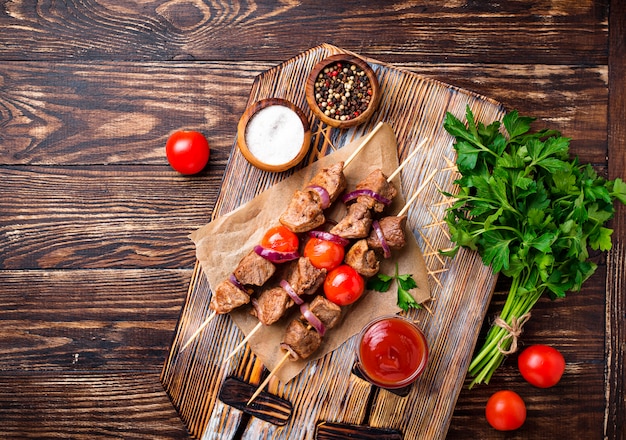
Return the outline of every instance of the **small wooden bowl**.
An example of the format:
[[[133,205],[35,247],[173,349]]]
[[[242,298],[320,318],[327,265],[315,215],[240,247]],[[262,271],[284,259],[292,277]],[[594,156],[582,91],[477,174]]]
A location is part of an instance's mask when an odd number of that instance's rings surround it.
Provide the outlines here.
[[[375,73],[368,63],[358,57],[347,54],[336,54],[328,57],[317,63],[311,71],[307,80],[305,92],[307,103],[315,116],[327,125],[338,128],[346,128],[359,125],[367,121],[376,110],[380,102],[381,96],[379,83]],[[324,110],[319,105],[316,98],[315,84],[319,75],[327,67],[338,62],[348,65],[353,64],[366,73],[372,92],[370,101],[365,111],[362,112],[356,117],[344,120],[340,120],[325,114]]]
[[[301,109],[291,102],[281,98],[268,98],[256,102],[247,108],[238,123],[237,138],[237,144],[244,157],[254,166],[265,171],[274,172],[280,172],[288,170],[298,164],[306,155],[310,148],[311,132],[307,118]],[[289,141],[289,128],[284,125],[293,123],[301,124],[304,136],[300,145],[283,145]],[[259,115],[261,111],[273,107],[277,109],[271,114],[264,112],[263,117],[266,123],[252,126],[253,130],[262,131],[256,134],[249,133],[250,125],[254,118]],[[282,124],[279,128],[282,132],[263,133],[268,127],[275,126],[276,118],[282,118]],[[257,135],[266,135],[265,139],[259,140]],[[292,130],[291,137],[295,137]],[[250,139],[254,135],[256,140]],[[277,141],[276,136],[281,137]]]

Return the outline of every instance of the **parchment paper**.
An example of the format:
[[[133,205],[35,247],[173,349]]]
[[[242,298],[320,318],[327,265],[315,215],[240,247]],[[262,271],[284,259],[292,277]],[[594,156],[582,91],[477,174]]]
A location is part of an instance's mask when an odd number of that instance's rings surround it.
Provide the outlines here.
[[[365,138],[360,138],[331,154],[322,158],[260,194],[252,200],[226,215],[218,218],[190,235],[196,246],[196,254],[211,287],[215,286],[230,275],[241,259],[259,242],[267,229],[279,224],[278,220],[296,189],[301,189],[322,168],[347,158]],[[305,361],[287,362],[276,374],[279,380],[287,382],[297,375],[309,361],[317,359],[340,346],[344,342],[357,333],[370,321],[376,317],[398,313],[396,285],[387,292],[366,291],[356,303],[345,308],[341,323],[326,333],[323,344],[315,354]],[[345,172],[349,191],[354,189],[357,182],[379,167],[387,175],[391,175],[398,166],[396,138],[391,127],[384,123],[352,162],[346,167]],[[407,245],[399,251],[393,251],[393,257],[381,262],[381,273],[392,275],[398,262],[400,274],[411,273],[419,287],[411,291],[418,304],[430,298],[426,268],[422,254],[412,233],[407,233]],[[299,314],[298,308],[294,307],[292,313],[271,326],[264,326],[249,341],[252,350],[269,370],[273,370],[284,354],[279,347],[287,323]],[[248,334],[258,323],[247,305],[230,313],[231,317],[244,334]],[[387,209],[390,215],[400,211],[404,204],[404,197],[400,194]],[[344,210],[340,203],[326,216],[337,221],[342,218]],[[397,176],[393,183],[400,189],[400,182]]]

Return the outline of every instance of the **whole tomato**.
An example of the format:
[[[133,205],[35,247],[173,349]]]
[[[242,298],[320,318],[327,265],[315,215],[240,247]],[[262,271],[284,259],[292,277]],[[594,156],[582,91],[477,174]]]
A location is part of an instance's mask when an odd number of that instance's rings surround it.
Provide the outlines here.
[[[538,344],[530,346],[521,353],[518,358],[518,367],[523,378],[534,386],[541,388],[547,388],[556,385],[560,380],[565,369],[565,360],[561,353],[555,348],[545,345]]]
[[[265,248],[281,252],[294,252],[298,250],[299,242],[297,235],[284,226],[280,225],[269,229],[265,234],[261,242],[261,246]]]
[[[485,412],[488,423],[495,429],[501,431],[511,431],[520,428],[526,420],[526,407],[524,402],[518,394],[510,390],[502,390],[493,394],[487,402]]]
[[[324,292],[327,299],[336,304],[342,306],[351,304],[360,298],[364,290],[365,284],[363,279],[358,272],[350,266],[343,264],[332,270],[328,273],[323,286]]]
[[[173,168],[182,174],[189,175],[198,173],[205,167],[209,159],[210,152],[209,145],[205,137],[201,133],[194,131],[175,131],[169,138],[166,143],[166,154],[168,161]]]
[[[343,260],[345,252],[344,247],[337,243],[314,237],[309,239],[306,244],[304,250],[304,256],[309,258],[312,265],[319,269],[324,269],[331,270],[339,266]]]

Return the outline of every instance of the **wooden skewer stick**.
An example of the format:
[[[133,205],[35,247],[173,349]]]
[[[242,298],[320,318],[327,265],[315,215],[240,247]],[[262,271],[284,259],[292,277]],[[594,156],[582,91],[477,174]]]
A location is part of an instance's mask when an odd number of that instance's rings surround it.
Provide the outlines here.
[[[181,348],[179,352],[180,353],[182,353],[191,343],[204,329],[216,316],[217,314],[214,310],[209,316],[196,330],[187,341]]]
[[[244,347],[247,342],[252,338],[256,332],[260,330],[263,325],[262,322],[258,322],[257,324],[248,334],[233,350],[225,359],[222,364],[226,364],[240,349]]]
[[[396,216],[401,216],[405,214],[408,210],[410,206],[415,200],[418,196],[439,171],[440,170],[435,169],[431,173],[422,183],[420,186],[411,197],[407,202],[402,209]]]
[[[286,352],[282,359],[281,359],[272,372],[268,376],[259,386],[255,392],[248,401],[246,405],[250,405],[266,387],[270,381],[290,357],[290,353]]]
[[[381,120],[377,125],[367,136],[355,150],[344,162],[344,168],[346,168],[355,158],[358,154],[369,142],[373,137],[378,130],[383,126],[383,122]]]
[[[411,153],[406,158],[398,167],[388,178],[387,181],[388,183],[392,181],[400,172],[404,167],[419,151],[425,144],[428,140],[428,138],[426,138],[421,141]]]

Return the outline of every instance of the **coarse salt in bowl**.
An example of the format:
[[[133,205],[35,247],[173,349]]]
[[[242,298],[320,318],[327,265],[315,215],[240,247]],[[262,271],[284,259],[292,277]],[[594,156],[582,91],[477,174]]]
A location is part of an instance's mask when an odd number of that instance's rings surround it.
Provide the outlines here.
[[[254,166],[265,171],[280,172],[291,168],[299,163],[306,155],[310,146],[311,134],[307,118],[301,110],[291,102],[281,98],[268,98],[256,102],[246,109],[239,122],[238,129],[237,144],[244,157]]]

